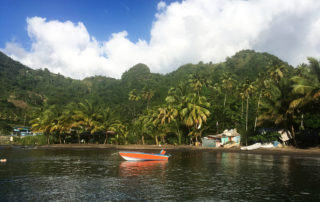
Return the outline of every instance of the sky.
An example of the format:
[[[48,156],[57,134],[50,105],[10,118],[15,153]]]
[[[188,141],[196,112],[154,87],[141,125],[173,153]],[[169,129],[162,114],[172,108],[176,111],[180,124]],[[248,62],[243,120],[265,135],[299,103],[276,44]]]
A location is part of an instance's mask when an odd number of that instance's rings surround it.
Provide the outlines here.
[[[27,0],[1,0],[0,7],[0,51],[28,66],[35,69],[46,68],[53,72],[77,79],[82,79],[89,76],[102,75],[119,79],[123,73],[138,63],[144,63],[155,73],[168,73],[187,63],[210,62],[222,62],[240,50],[247,49],[274,54],[294,66],[306,62],[306,58],[310,56],[320,58],[320,0],[164,0]]]

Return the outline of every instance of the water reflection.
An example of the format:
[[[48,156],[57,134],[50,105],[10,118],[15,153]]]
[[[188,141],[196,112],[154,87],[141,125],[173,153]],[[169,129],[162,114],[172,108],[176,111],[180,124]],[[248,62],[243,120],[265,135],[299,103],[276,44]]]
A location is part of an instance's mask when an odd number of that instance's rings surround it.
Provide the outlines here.
[[[12,150],[1,150],[1,155],[7,158],[8,162],[0,165],[0,201],[72,201],[76,200],[83,201],[176,201],[262,201],[270,200],[277,201],[320,201],[320,157],[309,158],[292,156],[233,153],[214,151],[199,151],[173,150],[169,153],[173,156],[167,161],[148,161],[138,162],[122,161],[116,150],[76,150],[58,149],[46,150],[42,149],[34,150],[10,149]]]
[[[124,177],[137,176],[141,175],[145,176],[148,175],[152,175],[156,173],[161,176],[162,175],[163,175],[167,165],[168,161],[124,161],[119,164],[119,170],[120,176]]]

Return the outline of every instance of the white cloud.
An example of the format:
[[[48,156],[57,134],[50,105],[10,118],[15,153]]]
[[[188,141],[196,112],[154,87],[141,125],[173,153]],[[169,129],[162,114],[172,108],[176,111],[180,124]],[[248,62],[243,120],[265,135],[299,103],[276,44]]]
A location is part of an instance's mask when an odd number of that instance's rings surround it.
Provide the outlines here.
[[[104,75],[119,78],[122,73],[139,62],[147,64],[153,72],[167,73],[186,63],[209,62],[219,62],[238,51],[244,49],[254,49],[260,51],[266,51],[276,55],[294,65],[305,61],[307,56],[319,57],[320,49],[320,1],[314,0],[252,0],[248,1],[240,0],[188,0],[180,2],[175,2],[168,5],[162,1],[158,3],[149,41],[140,40],[136,43],[129,40],[127,31],[112,34],[107,41],[98,41],[88,33],[83,23],[48,21],[44,18],[34,17],[27,19],[27,30],[32,42],[30,52],[14,42],[8,42],[3,51],[12,57],[33,68],[47,68],[51,71],[75,78],[81,78],[94,75]]]

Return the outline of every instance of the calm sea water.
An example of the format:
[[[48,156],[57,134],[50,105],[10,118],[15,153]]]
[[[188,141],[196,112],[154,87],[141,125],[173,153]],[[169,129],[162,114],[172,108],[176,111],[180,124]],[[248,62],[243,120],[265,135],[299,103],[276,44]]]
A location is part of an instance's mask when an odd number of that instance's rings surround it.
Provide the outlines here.
[[[183,151],[175,150],[167,152],[173,156],[166,162],[133,162],[123,161],[116,150],[104,149],[10,149],[0,148],[0,158],[8,158],[7,163],[0,163],[0,201],[132,201],[152,201],[156,200],[165,201],[169,200],[180,201],[320,201],[320,157],[301,157],[277,155],[265,155],[241,153],[234,153],[211,151]]]

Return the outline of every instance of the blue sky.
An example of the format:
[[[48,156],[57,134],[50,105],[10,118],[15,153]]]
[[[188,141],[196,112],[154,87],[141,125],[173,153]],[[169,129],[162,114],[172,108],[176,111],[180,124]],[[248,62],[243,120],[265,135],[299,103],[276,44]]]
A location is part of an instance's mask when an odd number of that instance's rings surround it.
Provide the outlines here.
[[[210,62],[216,63],[221,62],[243,49],[251,49],[261,52],[268,52],[295,66],[307,61],[308,56],[320,58],[320,0],[314,0],[178,0],[33,0],[1,0],[0,7],[0,50],[12,58],[34,69],[47,68],[51,71],[73,78],[82,79],[89,76],[100,75],[117,78],[121,78],[122,73],[138,63],[145,63],[152,72],[163,73],[168,73],[187,63]]]
[[[1,0],[0,9],[0,25],[1,29],[0,36],[0,47],[4,47],[5,43],[12,40],[21,43],[27,48],[30,44],[26,29],[26,18],[28,17],[39,16],[47,18],[47,20],[53,20],[78,22],[80,21],[84,23],[90,34],[94,36],[99,40],[107,40],[112,33],[127,30],[131,40],[136,41],[140,38],[146,40],[150,40],[150,31],[159,0],[96,0],[92,1],[88,0]]]

